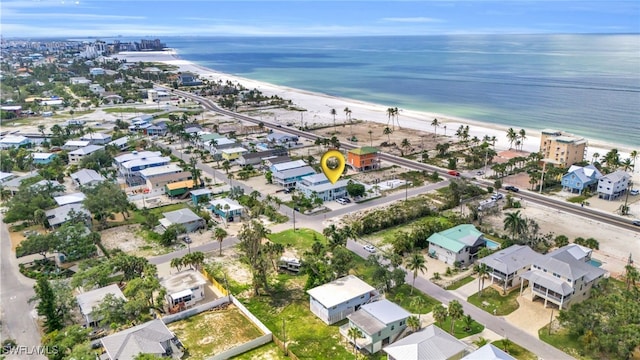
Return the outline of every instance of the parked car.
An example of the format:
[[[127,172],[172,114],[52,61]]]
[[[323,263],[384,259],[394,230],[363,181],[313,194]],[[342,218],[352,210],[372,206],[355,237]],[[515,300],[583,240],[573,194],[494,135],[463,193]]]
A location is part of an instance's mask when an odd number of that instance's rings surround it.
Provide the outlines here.
[[[448,173],[449,175],[454,176],[460,176],[460,173],[458,171],[454,170],[449,170]]]
[[[480,170],[476,172],[476,175],[484,175],[484,171]]]
[[[633,220],[632,223],[633,225],[640,226],[640,220]]]
[[[351,203],[351,200],[349,198],[345,197],[341,198],[343,200],[347,203]]]
[[[347,203],[343,198],[337,198],[336,201],[338,203],[344,205],[348,204]]]
[[[506,186],[505,189],[509,191],[518,192],[519,190],[520,189],[514,186],[510,185],[508,186]]]
[[[499,193],[494,193],[496,194],[492,195],[491,200],[497,201],[503,199],[503,194]]]
[[[363,248],[370,253],[375,253],[376,251],[375,247],[372,245],[365,245]]]
[[[630,191],[630,195],[634,195],[632,196],[638,195],[640,194],[640,190],[638,189],[633,189],[631,190]]]

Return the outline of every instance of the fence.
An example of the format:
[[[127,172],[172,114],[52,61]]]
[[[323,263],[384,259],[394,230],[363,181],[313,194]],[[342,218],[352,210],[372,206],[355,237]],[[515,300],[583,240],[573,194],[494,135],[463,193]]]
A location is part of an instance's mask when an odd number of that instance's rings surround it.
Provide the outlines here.
[[[207,303],[200,305],[194,307],[180,312],[175,314],[167,315],[162,317],[162,321],[167,324],[187,318],[198,314],[211,309],[225,304],[229,302],[229,297],[223,297]]]
[[[214,287],[220,291],[223,295],[224,296],[228,296],[228,293],[226,289],[212,276],[203,268],[202,267],[201,271],[204,277],[211,282]]]

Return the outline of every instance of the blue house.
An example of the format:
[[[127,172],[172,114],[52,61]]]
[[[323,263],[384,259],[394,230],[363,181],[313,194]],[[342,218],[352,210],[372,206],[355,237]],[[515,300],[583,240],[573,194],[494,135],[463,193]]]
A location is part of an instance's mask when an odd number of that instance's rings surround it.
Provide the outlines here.
[[[243,207],[236,202],[229,199],[226,198],[222,199],[214,199],[209,202],[209,209],[216,215],[228,221],[235,217],[239,217],[242,216]]]
[[[310,310],[323,321],[329,325],[344,319],[349,315],[359,310],[365,304],[379,298],[380,294],[375,288],[353,275],[348,275],[323,285],[311,289],[306,292],[310,297]]]
[[[190,195],[191,195],[191,199],[194,205],[196,205],[204,200],[206,201],[208,199],[212,196],[213,192],[209,189],[204,188],[202,189],[197,189],[191,190]]]
[[[45,165],[50,163],[57,155],[53,153],[34,153],[32,154],[33,162],[34,164],[39,165]]]
[[[597,188],[598,180],[603,176],[594,165],[591,164],[584,167],[573,165],[569,168],[568,172],[562,177],[562,185],[564,191],[569,191],[573,193],[581,193],[586,189],[593,191]]]

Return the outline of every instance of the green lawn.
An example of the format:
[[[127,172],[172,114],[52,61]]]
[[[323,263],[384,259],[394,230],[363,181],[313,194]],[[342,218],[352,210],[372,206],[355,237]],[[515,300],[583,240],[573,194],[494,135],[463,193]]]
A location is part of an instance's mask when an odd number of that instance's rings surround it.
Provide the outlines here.
[[[547,325],[538,330],[539,339],[549,344],[578,359],[589,359],[580,354],[583,347],[576,336],[571,336],[565,329],[555,330],[549,336],[549,325]]]
[[[507,315],[518,309],[519,305],[516,299],[519,294],[519,291],[515,290],[503,297],[500,292],[492,288],[484,288],[481,298],[478,293],[470,296],[467,300],[470,303],[475,305],[491,314],[494,314],[500,316]]]
[[[465,327],[463,319],[459,319],[455,321],[454,327],[454,331],[453,335],[458,339],[460,339],[479,333],[484,330],[484,326],[474,320],[471,325],[469,331],[465,330]],[[445,331],[450,333],[451,325],[451,319],[447,318],[444,322],[440,323],[436,323],[436,325]]]
[[[262,346],[240,355],[236,357],[232,357],[232,359],[245,360],[285,360],[290,358],[286,357],[283,352],[274,342],[271,342]]]
[[[455,290],[475,280],[475,278],[471,276],[468,276],[454,282],[450,285],[446,287],[446,290]]]
[[[440,305],[440,302],[435,299],[428,296],[418,290],[414,290],[410,295],[412,287],[408,284],[404,284],[397,288],[393,289],[385,294],[387,299],[401,306],[408,311],[415,314],[425,314],[431,312],[435,305]]]
[[[154,109],[144,109],[129,107],[127,108],[107,108],[103,109],[104,112],[109,113],[141,113],[152,114],[154,113],[163,111],[164,110]]]
[[[538,360],[538,357],[534,354],[526,349],[516,344],[511,341],[509,341],[507,345],[507,352],[512,356],[519,360]],[[504,351],[505,349],[504,345],[503,340],[493,341],[492,344],[497,347]]]
[[[339,332],[339,326],[345,321],[329,326],[323,322],[310,311],[308,298],[303,288],[306,276],[278,275],[279,283],[277,287],[269,296],[262,296],[240,299],[249,310],[258,318],[279,338],[283,339],[283,319],[285,323],[286,338],[289,350],[300,358],[319,359],[346,359],[354,357],[347,349],[344,341]]]
[[[325,245],[327,242],[326,238],[321,234],[313,230],[304,228],[302,229],[297,229],[294,233],[293,229],[283,231],[278,233],[270,234],[267,236],[269,240],[275,243],[281,244],[287,247],[291,247],[295,248],[301,252],[310,251],[313,244],[316,239]]]
[[[261,331],[257,328],[233,305],[223,310],[209,311],[169,324],[168,328],[173,331],[184,345],[188,351],[188,356],[184,359],[205,359],[213,355],[229,349],[263,335]],[[224,324],[224,326],[215,326],[215,331],[212,331],[212,324]]]

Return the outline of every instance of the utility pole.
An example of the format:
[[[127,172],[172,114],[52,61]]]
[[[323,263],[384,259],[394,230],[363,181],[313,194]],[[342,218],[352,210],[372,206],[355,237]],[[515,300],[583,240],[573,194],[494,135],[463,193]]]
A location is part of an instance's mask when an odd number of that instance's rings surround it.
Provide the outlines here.
[[[282,322],[283,340],[284,355],[287,356],[288,356],[288,354],[286,342],[285,320],[283,317]]]

